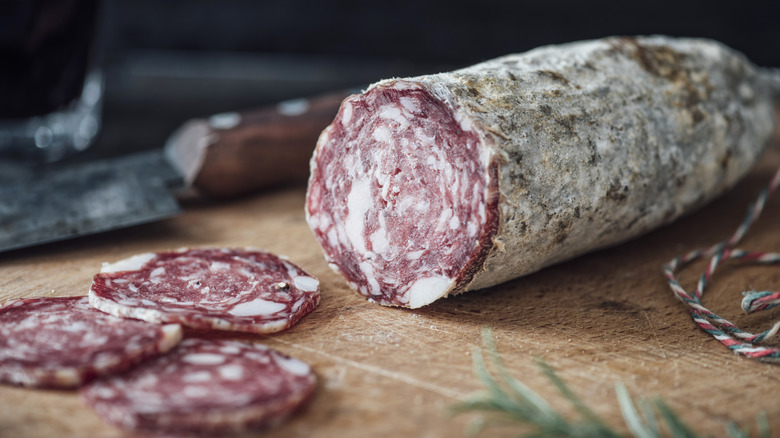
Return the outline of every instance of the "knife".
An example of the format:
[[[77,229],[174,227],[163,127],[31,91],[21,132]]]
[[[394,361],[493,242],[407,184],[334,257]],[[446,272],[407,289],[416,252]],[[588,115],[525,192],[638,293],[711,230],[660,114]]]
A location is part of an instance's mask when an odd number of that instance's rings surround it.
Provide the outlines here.
[[[25,169],[4,164],[0,170],[0,252],[141,224],[174,216],[181,211],[175,196],[186,189],[212,199],[223,200],[282,185],[304,182],[308,176],[308,162],[320,133],[334,118],[342,100],[356,90],[344,90],[308,99],[295,99],[255,110],[219,114],[186,122],[170,136],[163,148],[115,158],[52,166],[39,169]]]

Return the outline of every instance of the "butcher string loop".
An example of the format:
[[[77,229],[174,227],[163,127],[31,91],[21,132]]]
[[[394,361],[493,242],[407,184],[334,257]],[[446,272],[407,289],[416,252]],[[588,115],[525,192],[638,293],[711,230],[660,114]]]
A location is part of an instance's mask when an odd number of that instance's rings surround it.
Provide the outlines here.
[[[780,329],[780,320],[769,329],[756,335],[742,330],[731,322],[721,317],[704,307],[701,301],[705,286],[721,262],[733,259],[749,261],[761,264],[780,264],[780,253],[764,252],[750,252],[735,248],[736,244],[742,239],[752,225],[759,217],[765,206],[767,200],[780,184],[780,169],[778,169],[769,184],[760,193],[756,200],[748,209],[745,219],[730,238],[705,249],[699,249],[675,258],[664,266],[664,274],[675,296],[688,305],[694,321],[698,326],[737,354],[764,361],[780,361],[780,348],[753,345],[775,336]],[[747,314],[770,309],[780,304],[780,291],[745,291],[741,306]],[[710,257],[709,265],[699,279],[693,292],[689,293],[681,286],[675,273],[694,261]]]

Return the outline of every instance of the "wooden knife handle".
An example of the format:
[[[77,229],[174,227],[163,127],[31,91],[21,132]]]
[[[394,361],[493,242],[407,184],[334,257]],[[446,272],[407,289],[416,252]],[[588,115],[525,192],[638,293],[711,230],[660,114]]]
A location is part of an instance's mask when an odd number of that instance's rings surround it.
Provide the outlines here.
[[[309,161],[319,136],[323,129],[332,122],[342,101],[351,93],[345,90],[307,99],[296,99],[283,102],[273,106],[250,111],[218,114],[206,119],[197,119],[187,122],[167,141],[166,152],[170,160],[184,174],[186,183],[194,186],[201,193],[213,199],[226,199],[281,185],[306,182],[309,172]]]

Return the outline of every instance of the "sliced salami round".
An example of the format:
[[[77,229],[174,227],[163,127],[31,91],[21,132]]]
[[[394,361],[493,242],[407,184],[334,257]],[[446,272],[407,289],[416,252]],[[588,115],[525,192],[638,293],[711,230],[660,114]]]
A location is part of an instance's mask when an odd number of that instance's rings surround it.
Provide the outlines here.
[[[87,297],[52,297],[25,299],[8,302],[0,306],[0,381],[24,386],[54,388],[71,388],[76,387],[98,376],[124,371],[146,359],[167,352],[181,340],[181,328],[178,324],[160,325],[114,317],[94,309],[89,303]]]
[[[315,389],[316,378],[311,368],[300,360],[289,357],[262,345],[228,340],[193,339],[186,339],[169,354],[141,365],[128,373],[97,381],[83,388],[81,394],[84,400],[106,421],[126,429],[165,432],[178,432],[191,431],[203,433],[232,432],[274,425],[299,408],[311,395]]]
[[[94,278],[89,294],[90,304],[103,311],[117,316],[135,318],[153,322],[176,322],[193,328],[226,330],[257,333],[273,333],[289,328],[316,307],[319,301],[319,281],[290,262],[267,252],[251,249],[200,248],[157,253],[145,253],[104,266]]]

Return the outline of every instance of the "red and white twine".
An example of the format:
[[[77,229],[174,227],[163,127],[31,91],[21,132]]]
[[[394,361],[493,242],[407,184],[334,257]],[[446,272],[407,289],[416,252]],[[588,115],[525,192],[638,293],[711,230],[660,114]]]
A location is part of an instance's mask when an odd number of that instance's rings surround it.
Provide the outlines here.
[[[743,222],[729,239],[718,243],[709,248],[696,250],[675,258],[664,266],[664,274],[675,296],[688,305],[694,321],[700,327],[737,354],[764,361],[780,362],[780,348],[755,345],[773,336],[780,330],[780,322],[776,323],[769,329],[756,335],[740,329],[731,322],[721,317],[704,307],[701,300],[705,286],[721,262],[733,259],[749,261],[761,264],[780,264],[780,253],[766,252],[749,252],[735,248],[736,244],[742,239],[753,223],[757,220],[764,208],[767,200],[780,184],[780,169],[778,169],[767,187],[763,189],[754,203],[750,206]],[[780,303],[780,292],[772,291],[743,291],[742,309],[746,312],[751,313],[771,309]],[[710,258],[709,264],[697,283],[695,290],[691,294],[682,288],[676,273],[691,263],[702,258]]]

